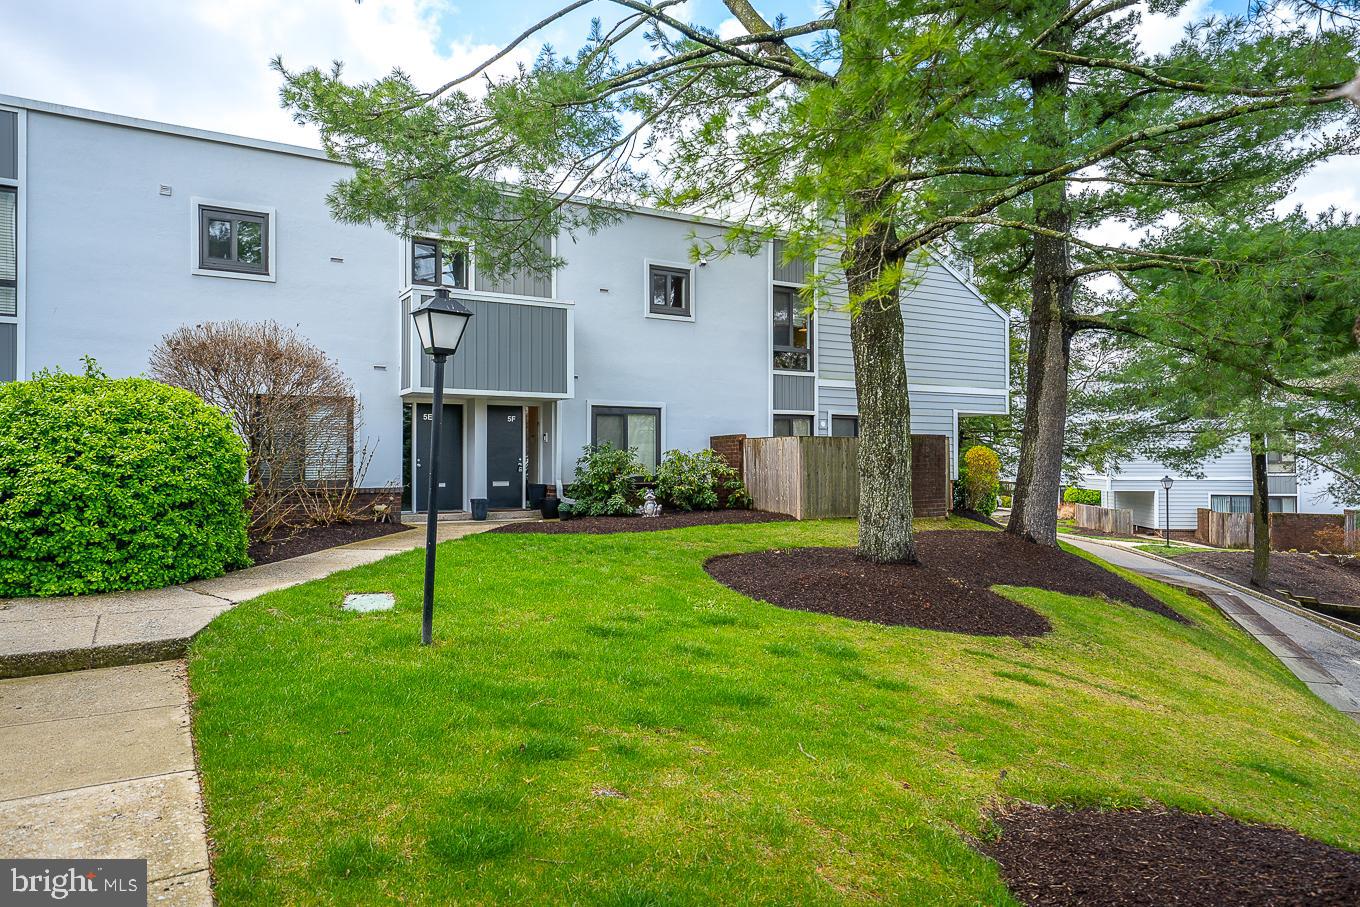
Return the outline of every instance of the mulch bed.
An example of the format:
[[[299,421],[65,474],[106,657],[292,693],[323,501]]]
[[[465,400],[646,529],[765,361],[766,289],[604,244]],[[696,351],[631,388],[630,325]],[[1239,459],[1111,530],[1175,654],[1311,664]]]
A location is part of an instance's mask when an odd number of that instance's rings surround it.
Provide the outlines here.
[[[249,546],[248,553],[254,565],[270,563],[350,543],[379,537],[412,528],[398,522],[381,523],[370,521],[342,523],[304,528],[289,537],[287,529],[280,529],[273,540],[253,543]]]
[[[623,516],[582,517],[567,520],[517,523],[510,523],[490,531],[498,533],[558,534],[607,534],[657,531],[692,526],[728,524],[749,524],[792,520],[789,515],[752,510],[734,509],[710,511],[668,511],[657,517]]]
[[[1115,907],[1178,905],[1182,907],[1255,907],[1259,905],[1354,905],[1360,902],[1360,855],[1326,845],[1284,828],[1247,824],[1221,816],[1205,816],[1167,810],[1062,810],[1026,804],[997,818],[1002,836],[979,847],[999,863],[1010,892],[1025,905],[1097,905]]]
[[[1272,552],[1268,592],[1283,589],[1292,594],[1315,597],[1320,601],[1341,604],[1360,605],[1360,558],[1355,557]],[[1252,554],[1248,551],[1207,552],[1178,555],[1175,559],[1242,585],[1250,585]]]
[[[962,530],[938,530],[918,535],[919,565],[877,564],[858,558],[853,548],[802,548],[720,556],[709,559],[704,567],[714,579],[752,598],[783,607],[882,624],[978,635],[1023,637],[1041,635],[1052,629],[1048,621],[1035,611],[989,590],[996,584],[1036,587],[1061,593],[1105,597],[1148,610],[1185,624],[1189,621],[1141,589],[1104,568],[1065,551],[1036,545],[1003,533]]]

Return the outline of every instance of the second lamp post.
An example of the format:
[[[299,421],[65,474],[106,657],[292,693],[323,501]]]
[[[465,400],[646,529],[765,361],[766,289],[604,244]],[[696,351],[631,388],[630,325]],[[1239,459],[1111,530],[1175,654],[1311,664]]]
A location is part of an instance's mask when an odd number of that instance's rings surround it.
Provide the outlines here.
[[[445,288],[435,290],[435,296],[411,312],[422,350],[433,358],[431,429],[429,455],[429,479],[427,495],[427,527],[422,626],[422,644],[431,644],[438,513],[438,467],[443,399],[444,367],[447,358],[455,353],[473,313],[465,305],[451,297]]]

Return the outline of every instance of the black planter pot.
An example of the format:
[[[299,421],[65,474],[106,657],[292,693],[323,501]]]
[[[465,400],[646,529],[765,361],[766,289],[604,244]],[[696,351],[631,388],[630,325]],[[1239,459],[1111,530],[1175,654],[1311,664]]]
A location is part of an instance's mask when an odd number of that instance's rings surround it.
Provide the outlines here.
[[[487,499],[481,498],[473,498],[471,501],[471,515],[473,520],[483,521],[487,519],[488,511],[488,503]]]
[[[560,501],[557,497],[544,497],[541,503],[541,513],[544,519],[555,519],[559,517]]]
[[[529,509],[536,509],[542,506],[545,500],[547,484],[528,484],[526,489],[527,495],[527,505]]]

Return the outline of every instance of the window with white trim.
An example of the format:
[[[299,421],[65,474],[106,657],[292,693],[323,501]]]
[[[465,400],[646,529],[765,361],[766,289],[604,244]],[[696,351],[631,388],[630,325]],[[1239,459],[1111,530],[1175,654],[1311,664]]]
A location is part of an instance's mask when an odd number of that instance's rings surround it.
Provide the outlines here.
[[[263,212],[220,207],[203,204],[198,206],[199,268],[206,271],[219,271],[238,274],[268,275],[270,271],[270,216]]]
[[[802,414],[775,414],[773,418],[773,433],[774,437],[807,436],[812,435],[812,416]]]
[[[9,317],[17,317],[18,275],[17,241],[18,237],[17,202],[17,191],[10,187],[0,187],[0,316]]]
[[[645,467],[653,471],[659,466],[661,445],[660,440],[661,409],[650,407],[611,406],[593,406],[591,412],[591,444],[597,446],[607,443],[620,450],[635,449],[639,459]]]
[[[692,316],[692,273],[691,269],[662,265],[648,265],[648,314],[687,318]]]
[[[797,291],[791,288],[776,286],[773,291],[773,310],[772,317],[773,339],[773,365],[774,369],[801,371],[807,372],[812,370],[812,327],[811,314],[803,305]]]
[[[1210,495],[1210,509],[1215,512],[1226,513],[1251,513],[1251,495]]]

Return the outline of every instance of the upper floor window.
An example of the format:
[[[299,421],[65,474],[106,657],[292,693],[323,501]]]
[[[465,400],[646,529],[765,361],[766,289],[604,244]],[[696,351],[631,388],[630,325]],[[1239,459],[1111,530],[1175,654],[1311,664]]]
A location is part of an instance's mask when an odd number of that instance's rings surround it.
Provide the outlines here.
[[[200,270],[231,272],[239,274],[268,275],[270,271],[270,215],[266,212],[251,211],[205,205],[198,207],[199,263]]]
[[[411,280],[413,284],[463,289],[468,289],[468,248],[466,244],[454,241],[417,238],[411,241]]]
[[[1293,449],[1296,442],[1291,432],[1287,437],[1276,436],[1267,436],[1266,441],[1266,453],[1267,473],[1274,475],[1294,475],[1297,471],[1295,453]],[[1281,449],[1271,449],[1277,447]]]
[[[12,317],[17,315],[17,228],[17,193],[13,188],[0,187],[0,316]]]
[[[804,371],[812,371],[812,334],[811,315],[803,306],[797,292],[789,288],[775,287],[774,292],[773,317],[773,366],[777,369]]]
[[[684,318],[693,318],[692,295],[692,270],[684,267],[648,264],[648,314]]]

